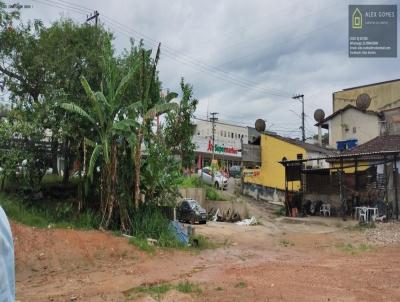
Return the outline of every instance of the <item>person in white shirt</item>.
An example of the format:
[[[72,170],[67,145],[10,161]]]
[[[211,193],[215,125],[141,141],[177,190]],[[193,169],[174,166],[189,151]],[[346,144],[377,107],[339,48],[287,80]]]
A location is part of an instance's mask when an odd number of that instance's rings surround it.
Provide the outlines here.
[[[15,278],[14,255],[14,251],[13,240],[10,225],[6,215],[4,211],[0,205],[0,302],[15,302]]]

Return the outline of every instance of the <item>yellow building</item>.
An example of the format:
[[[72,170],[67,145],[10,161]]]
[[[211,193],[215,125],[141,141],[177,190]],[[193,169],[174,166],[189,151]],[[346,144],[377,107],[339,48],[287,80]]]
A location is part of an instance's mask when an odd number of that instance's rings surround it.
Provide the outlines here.
[[[283,160],[310,159],[332,155],[332,151],[312,144],[304,143],[298,140],[284,137],[275,134],[267,133],[263,133],[255,143],[260,145],[260,166],[252,169],[244,169],[244,182],[243,186],[245,194],[258,198],[273,202],[283,202],[284,198],[285,182],[285,169],[279,162]],[[307,161],[307,165],[314,168],[326,168],[330,165],[323,160]],[[291,182],[288,190],[298,191],[300,187],[300,182]]]
[[[344,89],[333,93],[333,113],[349,105],[356,106],[356,100],[359,95],[365,93],[369,94],[371,98],[371,103],[368,109],[372,111],[378,112],[385,109],[388,109],[400,106],[400,79],[396,79],[394,80],[388,81]]]

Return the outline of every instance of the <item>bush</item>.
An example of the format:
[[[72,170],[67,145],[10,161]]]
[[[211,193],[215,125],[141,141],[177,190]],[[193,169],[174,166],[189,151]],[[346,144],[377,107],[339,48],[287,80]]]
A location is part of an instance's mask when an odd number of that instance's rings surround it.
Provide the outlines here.
[[[180,185],[181,188],[195,188],[204,187],[204,184],[201,183],[200,178],[196,175],[190,175],[192,176],[182,177]]]
[[[206,199],[211,200],[220,201],[224,201],[227,199],[221,195],[214,187],[208,186],[206,188]]]

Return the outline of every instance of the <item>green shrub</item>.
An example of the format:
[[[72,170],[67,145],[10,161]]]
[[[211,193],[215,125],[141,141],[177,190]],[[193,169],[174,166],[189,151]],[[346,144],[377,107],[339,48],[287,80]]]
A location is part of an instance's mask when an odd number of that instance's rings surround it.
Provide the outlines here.
[[[181,188],[199,188],[204,186],[200,179],[197,175],[190,175],[192,176],[182,177],[182,179],[180,185]]]
[[[151,205],[144,204],[137,209],[133,214],[132,220],[133,236],[139,239],[146,240],[150,238],[154,239],[158,241],[158,245],[162,247],[179,247],[183,245],[177,240],[175,236],[172,232],[169,227],[170,222],[168,218],[164,215],[159,207]]]
[[[282,206],[280,207],[274,211],[275,215],[280,216],[285,216],[286,214],[286,210],[284,206]]]
[[[228,200],[218,192],[215,188],[210,186],[206,186],[206,199],[210,200],[219,201],[223,201]]]

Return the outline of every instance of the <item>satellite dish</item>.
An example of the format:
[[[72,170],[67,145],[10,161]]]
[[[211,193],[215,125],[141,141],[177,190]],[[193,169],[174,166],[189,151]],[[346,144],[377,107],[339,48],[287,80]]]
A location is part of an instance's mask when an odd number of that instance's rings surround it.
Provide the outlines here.
[[[266,127],[266,124],[264,120],[262,119],[257,119],[255,123],[255,129],[259,132],[264,132]]]
[[[317,109],[316,111],[315,109],[314,115],[314,119],[319,123],[323,121],[325,117],[325,114],[323,110],[321,109]]]
[[[370,105],[371,101],[371,97],[366,93],[363,93],[359,95],[356,100],[356,107],[360,110],[365,111]]]

